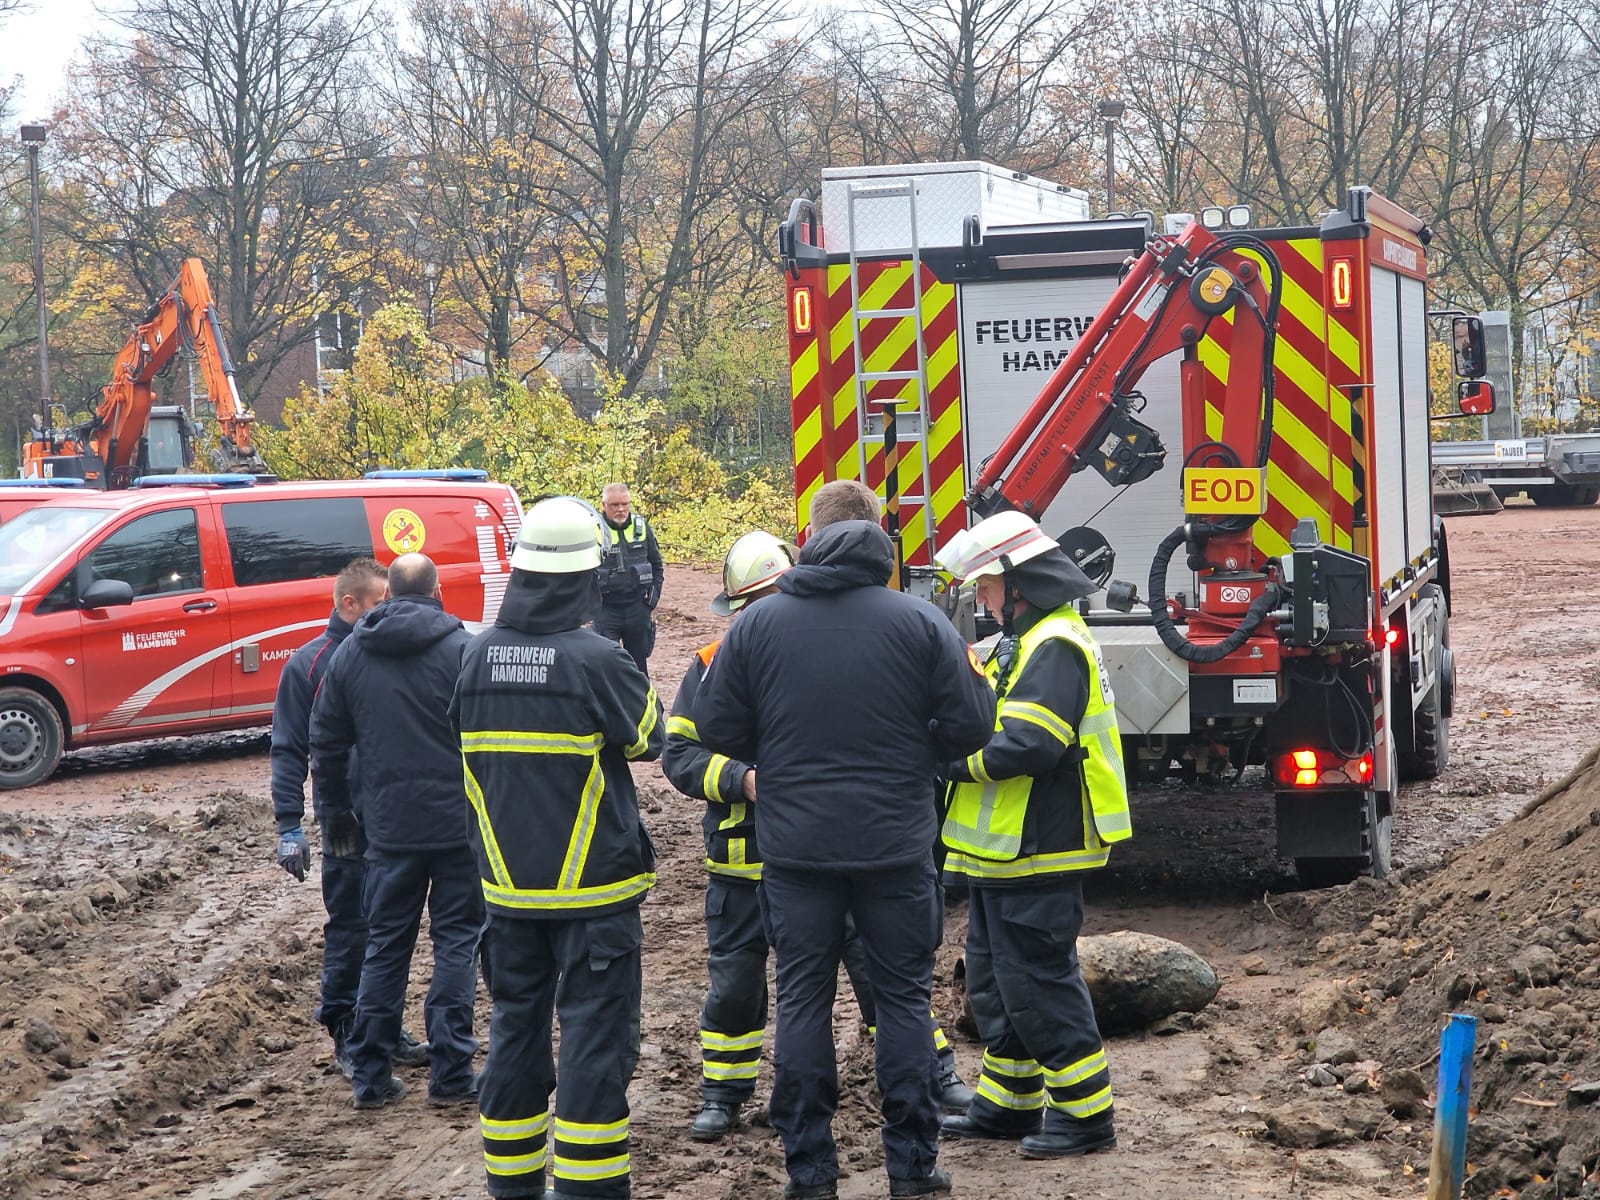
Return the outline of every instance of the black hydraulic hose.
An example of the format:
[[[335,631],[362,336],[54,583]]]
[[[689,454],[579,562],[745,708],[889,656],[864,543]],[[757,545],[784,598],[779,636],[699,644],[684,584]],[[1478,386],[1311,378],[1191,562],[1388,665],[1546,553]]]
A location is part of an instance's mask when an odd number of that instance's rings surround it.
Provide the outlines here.
[[[1261,595],[1254,600],[1240,620],[1240,624],[1220,642],[1206,646],[1198,646],[1188,640],[1177,628],[1169,613],[1166,580],[1170,560],[1173,554],[1186,540],[1186,528],[1180,525],[1160,543],[1152,560],[1149,587],[1152,623],[1165,646],[1187,661],[1197,663],[1210,663],[1218,661],[1242,647],[1268,613],[1278,605],[1277,587],[1269,582]]]

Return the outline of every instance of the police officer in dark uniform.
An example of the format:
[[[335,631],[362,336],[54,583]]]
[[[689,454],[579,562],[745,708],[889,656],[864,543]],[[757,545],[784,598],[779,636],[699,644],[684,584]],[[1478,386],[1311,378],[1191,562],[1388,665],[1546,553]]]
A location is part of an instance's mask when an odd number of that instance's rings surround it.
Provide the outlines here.
[[[696,1141],[714,1142],[739,1126],[741,1109],[754,1093],[769,1010],[767,963],[770,951],[756,896],[762,869],[755,828],[756,767],[709,751],[700,743],[692,715],[696,694],[720,643],[711,643],[696,652],[680,685],[668,723],[661,766],[678,791],[706,803],[703,819],[707,873],[705,912],[710,985],[700,1018],[702,1107],[689,1132]],[[723,568],[724,590],[710,604],[715,615],[730,616],[776,591],[776,580],[792,566],[797,550],[768,532],[756,530],[739,538],[729,550]],[[842,956],[864,1020],[875,1036],[876,1012],[865,948],[851,925]],[[957,1072],[953,1048],[936,1022],[933,1041],[939,1058],[941,1106],[948,1112],[963,1112],[973,1096]]]
[[[270,758],[272,799],[279,838],[278,863],[285,871],[303,882],[309,869],[309,845],[301,827],[304,815],[304,786],[309,770],[309,729],[313,698],[335,651],[358,620],[385,598],[387,569],[370,557],[350,561],[334,580],[334,608],[324,632],[290,654],[281,673],[272,716]],[[335,846],[318,812],[324,831],[321,861],[321,891],[326,913],[319,1005],[315,1018],[327,1028],[334,1044],[335,1061],[347,1079],[353,1071],[347,1048],[353,1025],[361,967],[367,940],[367,924],[362,905],[365,841],[358,828],[354,840]],[[404,1066],[426,1064],[428,1048],[403,1030],[393,1059]]]
[[[932,855],[936,832],[934,774],[938,764],[981,748],[993,729],[994,696],[953,627],[931,605],[887,588],[895,557],[889,537],[874,522],[852,520],[826,526],[805,545],[797,564],[778,581],[779,594],[763,600],[731,625],[705,677],[692,712],[701,741],[712,752],[759,765],[759,797],[753,807],[764,864],[761,891],[767,930],[775,952],[778,996],[772,1119],[784,1142],[790,1200],[826,1200],[837,1195],[837,1149],[830,1131],[838,1090],[831,1014],[848,915],[853,917],[867,954],[877,1014],[876,1064],[883,1101],[885,1162],[892,1197],[922,1196],[950,1190],[950,1176],[936,1166],[940,1101],[930,1004],[932,964],[942,933],[941,895]]]
[[[449,711],[459,734],[487,917],[483,946],[484,970],[493,1003],[489,1056],[481,1077],[479,1107],[488,1193],[495,1197],[542,1197],[548,1164],[557,1197],[627,1197],[630,1193],[628,1086],[638,1059],[642,978],[640,904],[654,880],[654,854],[640,818],[629,762],[657,759],[664,737],[661,706],[646,677],[620,647],[584,626],[598,606],[601,526],[593,508],[564,496],[531,507],[512,557],[512,576],[495,625],[470,645]],[[562,1027],[559,1069],[552,1062],[552,1007]]]
[[[603,603],[593,625],[596,632],[620,642],[643,672],[655,641],[654,611],[660,599],[663,581],[663,565],[653,530],[645,518],[631,511],[631,496],[626,484],[614,481],[602,490],[605,542],[600,584]]]
[[[1109,1066],[1075,948],[1083,914],[1082,873],[1104,866],[1112,845],[1132,835],[1121,747],[1110,680],[1091,630],[1072,604],[1095,587],[1053,540],[1024,514],[1007,510],[957,535],[939,554],[938,563],[965,582],[976,582],[979,602],[1001,618],[1004,635],[986,669],[999,697],[996,732],[985,748],[946,767],[952,786],[942,834],[947,849],[946,878],[970,888],[966,965],[969,999],[986,1048],[975,1098],[965,1114],[944,1121],[946,1137],[1016,1139],[1025,1158],[1070,1157],[1113,1148],[1116,1143]]]

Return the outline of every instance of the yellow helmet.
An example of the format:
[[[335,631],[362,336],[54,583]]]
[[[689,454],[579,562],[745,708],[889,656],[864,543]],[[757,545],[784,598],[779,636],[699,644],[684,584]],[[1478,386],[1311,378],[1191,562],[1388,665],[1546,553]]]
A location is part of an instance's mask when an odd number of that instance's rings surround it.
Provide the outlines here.
[[[737,538],[726,556],[723,568],[724,591],[711,601],[711,610],[718,615],[729,616],[743,606],[751,595],[771,585],[794,564],[798,552],[795,547],[764,531],[756,530]]]
[[[1006,570],[1059,547],[1032,518],[1019,511],[1007,510],[991,515],[969,529],[958,532],[935,557],[936,564],[965,583],[984,576],[1003,574]]]

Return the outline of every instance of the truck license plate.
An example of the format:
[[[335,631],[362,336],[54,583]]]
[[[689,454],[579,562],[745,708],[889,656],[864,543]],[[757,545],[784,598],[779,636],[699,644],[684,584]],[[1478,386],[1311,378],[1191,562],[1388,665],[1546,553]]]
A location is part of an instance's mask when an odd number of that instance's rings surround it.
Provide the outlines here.
[[[1233,679],[1233,700],[1235,704],[1275,704],[1277,700],[1277,681],[1271,677],[1261,679]]]

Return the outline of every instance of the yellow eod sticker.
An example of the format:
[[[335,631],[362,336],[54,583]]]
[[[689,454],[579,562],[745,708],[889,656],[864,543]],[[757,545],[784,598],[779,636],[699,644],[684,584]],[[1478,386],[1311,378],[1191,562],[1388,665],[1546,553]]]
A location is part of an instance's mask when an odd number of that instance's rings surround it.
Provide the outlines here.
[[[1183,472],[1183,498],[1185,512],[1212,515],[1262,515],[1266,510],[1265,470],[1257,468],[1186,468]]]
[[[414,511],[404,508],[397,508],[389,512],[383,520],[382,531],[385,543],[389,549],[397,555],[422,550],[426,536],[426,529],[420,517]]]

